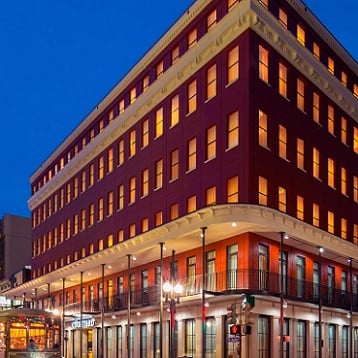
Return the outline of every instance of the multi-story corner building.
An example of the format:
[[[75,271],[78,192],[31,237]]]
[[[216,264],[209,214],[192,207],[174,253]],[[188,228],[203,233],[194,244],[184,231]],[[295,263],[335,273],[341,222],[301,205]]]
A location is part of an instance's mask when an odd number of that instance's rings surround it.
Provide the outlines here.
[[[358,354],[358,64],[306,6],[300,0],[197,0],[185,13],[46,160],[31,177],[32,193],[29,203],[32,214],[32,281],[7,292],[9,296],[25,295],[37,307],[56,306],[62,313],[65,326],[63,349],[66,356],[89,357],[205,357],[346,357]],[[168,280],[182,285],[182,293],[168,297],[161,285]],[[230,329],[234,323],[240,324],[240,336]]]

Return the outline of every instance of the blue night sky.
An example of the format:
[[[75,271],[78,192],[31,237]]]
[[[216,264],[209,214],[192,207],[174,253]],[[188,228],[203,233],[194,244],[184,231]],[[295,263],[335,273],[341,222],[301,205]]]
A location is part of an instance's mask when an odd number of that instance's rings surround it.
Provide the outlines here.
[[[192,4],[193,0],[59,0],[0,0],[0,43],[2,49],[0,59],[0,115],[2,126],[0,166],[0,219],[5,213],[31,217],[26,203],[30,196],[29,177],[51,153],[96,105],[186,10]],[[331,0],[305,0],[306,4],[357,61],[358,55],[358,31],[355,23],[358,10],[358,0],[342,0],[338,2]]]

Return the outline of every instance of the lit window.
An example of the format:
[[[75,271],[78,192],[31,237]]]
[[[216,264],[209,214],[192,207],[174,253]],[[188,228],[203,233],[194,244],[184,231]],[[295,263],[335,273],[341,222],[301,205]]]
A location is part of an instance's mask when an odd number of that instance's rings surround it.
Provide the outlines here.
[[[170,219],[173,220],[178,218],[179,216],[179,204],[176,203],[176,204],[171,205],[170,210]]]
[[[259,110],[259,134],[258,132],[259,138],[259,145],[263,147],[268,148],[268,126],[267,115],[263,111]]]
[[[147,218],[143,218],[141,221],[141,231],[144,232],[148,231],[149,229],[149,219]]]
[[[328,132],[333,135],[334,135],[334,107],[330,105],[328,105]]]
[[[266,8],[268,8],[268,0],[259,0],[260,5],[261,4]]]
[[[135,177],[131,177],[129,181],[129,203],[130,205],[134,203],[136,199],[136,181]]]
[[[70,203],[71,199],[71,183],[68,183],[66,186],[66,204]],[[45,210],[43,210],[43,214],[45,214]]]
[[[187,46],[188,48],[189,49],[195,45],[197,41],[197,30],[196,28],[194,29],[193,30],[189,32],[187,40],[188,40]]]
[[[287,129],[281,125],[279,125],[279,156],[284,159],[287,159]]]
[[[137,95],[136,91],[136,87],[135,87],[131,89],[130,92],[130,104],[133,104],[135,102]]]
[[[304,170],[304,141],[303,139],[297,138],[297,168]]]
[[[112,247],[113,245],[113,234],[109,234],[107,237],[107,247]]]
[[[129,224],[129,237],[131,238],[135,236],[136,234],[136,228],[135,224],[131,224],[130,226]]]
[[[317,227],[319,227],[320,223],[320,219],[319,206],[318,204],[313,203],[312,221],[312,224]]]
[[[268,202],[268,192],[267,179],[260,176],[259,179],[259,191],[259,204],[267,206]]]
[[[346,145],[347,145],[347,120],[343,117],[341,117],[341,142]]]
[[[148,170],[147,168],[142,171],[142,191],[141,196],[144,197],[148,195],[149,193],[149,168]]]
[[[358,154],[358,127],[354,127],[353,132],[353,149],[354,153]]]
[[[78,233],[78,214],[75,214],[73,217],[73,235],[77,235]]]
[[[333,159],[329,158],[328,159],[328,184],[331,188],[335,188],[335,163]]]
[[[305,108],[305,102],[304,104],[305,94],[305,88],[303,80],[297,79],[297,108],[304,112]]]
[[[239,2],[239,0],[228,0],[228,4],[227,2],[228,7],[228,11],[230,11],[234,5],[238,4]]]
[[[347,87],[347,74],[343,71],[341,71],[341,81],[344,87]]]
[[[259,78],[263,81],[267,83],[268,83],[269,79],[268,72],[269,74],[269,67],[268,50],[267,50],[261,46],[259,46]]]
[[[91,164],[89,168],[89,186],[92,186],[94,183],[94,164]]]
[[[66,221],[66,239],[69,239],[71,236],[71,220],[69,217]]]
[[[216,25],[217,19],[217,13],[215,8],[207,17],[207,31],[209,31]]]
[[[179,123],[179,94],[178,94],[171,98],[171,112],[170,123],[170,127],[174,127],[175,125]]]
[[[283,211],[281,212],[286,212],[287,208],[287,193],[285,188],[281,187],[279,187],[278,190],[278,210]]]
[[[149,121],[150,120],[146,119],[142,122],[142,148],[144,148],[148,146],[149,144]]]
[[[170,155],[170,182],[179,178],[179,149],[176,149],[172,151]]]
[[[215,96],[216,96],[216,88],[217,84],[216,71],[216,64],[215,64],[208,69],[206,75],[207,75],[206,92],[206,99],[209,99]]]
[[[146,75],[143,79],[142,85],[143,91],[144,93],[149,87],[149,75]]]
[[[155,163],[155,189],[158,189],[162,187],[163,185],[163,160],[161,159]]]
[[[240,47],[236,46],[228,52],[227,63],[227,83],[229,84],[235,81],[239,78],[239,48]]]
[[[86,226],[86,209],[82,209],[81,211],[81,215],[80,230],[81,231],[85,230]]]
[[[205,192],[205,205],[215,205],[216,203],[216,188],[214,185],[213,187],[207,188]]]
[[[122,114],[124,112],[125,108],[125,103],[123,98],[122,101],[121,99],[118,106],[119,114]]]
[[[89,221],[89,226],[92,226],[94,223],[94,203],[91,203],[89,207],[88,214],[89,214],[89,218],[88,223]]]
[[[335,65],[334,60],[330,57],[328,57],[328,71],[332,74],[334,75],[334,71]]]
[[[193,112],[197,109],[197,84],[196,80],[193,80],[188,86],[188,113],[192,113]]]
[[[297,39],[301,45],[305,46],[305,31],[303,27],[301,26],[303,25],[298,24],[297,27]]]
[[[346,169],[342,167],[341,170],[341,192],[343,195],[347,195],[347,173]]]
[[[163,76],[164,70],[164,62],[162,61],[158,63],[156,67],[156,78],[159,78],[162,74]]]
[[[94,244],[92,243],[89,244],[89,249],[88,250],[90,255],[94,253]]]
[[[358,97],[358,85],[356,84],[354,84],[353,87],[353,94],[357,99]]]
[[[129,135],[129,156],[132,157],[136,154],[136,131],[134,130],[132,130]]]
[[[107,216],[109,216],[113,215],[113,203],[114,205],[113,200],[114,200],[113,191],[111,191],[107,193]]]
[[[103,198],[99,198],[98,201],[98,221],[102,221],[104,217],[104,202]]]
[[[327,226],[328,232],[334,234],[334,226],[335,228],[334,221],[334,213],[330,211],[328,211],[328,224]]]
[[[111,147],[112,148],[108,148],[107,153],[107,173],[111,173],[113,170],[114,161],[113,148]]]
[[[123,229],[119,229],[117,232],[117,240],[118,242],[122,242],[124,239],[124,233]]]
[[[343,218],[341,218],[341,238],[346,239],[347,239],[347,219]]]
[[[163,224],[163,212],[161,211],[157,212],[155,214],[155,226],[159,226]]]
[[[117,209],[120,210],[124,208],[124,185],[122,184],[120,184],[117,189],[117,199],[118,203],[117,205]]]
[[[207,129],[206,134],[206,160],[208,160],[212,159],[216,157],[216,127],[215,125]]]
[[[73,198],[76,198],[78,196],[78,192],[79,188],[78,189],[79,184],[78,181],[78,177],[76,177],[74,178],[73,189]],[[51,204],[49,200],[48,210],[49,212],[49,216],[51,216]]]
[[[320,123],[320,98],[318,94],[314,92],[313,95],[313,119],[316,123]]]
[[[155,138],[157,138],[163,135],[163,109],[162,107],[158,109],[155,114]]]
[[[194,195],[190,197],[187,200],[187,213],[190,213],[196,211],[196,195]]]
[[[98,180],[99,180],[103,179],[104,175],[104,158],[102,155],[98,160]]]
[[[124,162],[124,140],[122,139],[118,141],[118,165],[122,165]]]
[[[234,147],[239,145],[239,111],[232,112],[234,113],[229,114],[227,122],[227,149],[230,149]]]
[[[114,110],[113,109],[109,111],[108,116],[108,121],[111,122],[114,118]]]
[[[91,129],[90,132],[90,142],[94,140],[95,134],[95,133],[94,129]],[[63,168],[64,162],[63,163],[63,158],[60,160],[62,161],[61,166],[61,168]]]
[[[187,148],[188,152],[187,163],[187,171],[190,171],[196,169],[196,165],[197,149],[197,141],[195,137],[188,142],[188,146]]]
[[[279,63],[279,94],[284,97],[287,98],[287,68],[281,63]]]
[[[313,46],[313,53],[315,57],[319,60],[320,60],[320,46],[316,43],[314,41]]]
[[[103,239],[99,239],[98,242],[98,251],[102,251],[104,248],[104,241]]]
[[[174,47],[171,53],[171,61],[172,65],[176,63],[179,58],[180,55],[179,46]]]
[[[304,220],[304,198],[300,196],[297,196],[296,207],[296,217],[301,220]]]
[[[353,198],[354,202],[358,203],[358,177],[354,176],[353,179]]]
[[[358,244],[358,226],[357,224],[353,224],[353,242],[356,244]]]
[[[288,28],[288,17],[286,11],[281,8],[279,8],[279,20],[282,26],[286,29]]]

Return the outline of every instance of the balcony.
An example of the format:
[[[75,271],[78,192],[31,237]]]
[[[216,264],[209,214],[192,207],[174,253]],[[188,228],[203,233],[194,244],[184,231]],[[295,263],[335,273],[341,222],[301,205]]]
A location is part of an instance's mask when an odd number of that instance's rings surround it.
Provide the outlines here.
[[[276,273],[250,269],[242,269],[215,273],[206,275],[206,290],[208,293],[226,295],[246,293],[252,295],[273,296],[280,297],[280,275]],[[319,304],[319,284],[304,280],[299,280],[294,277],[285,277],[283,289],[285,298],[292,301]],[[321,285],[321,292],[322,306],[350,310],[351,299],[353,299],[352,307],[354,312],[358,312],[358,294],[351,295],[348,291],[344,291],[331,286]],[[131,291],[131,309],[137,309],[149,306],[158,306],[160,301],[160,286],[152,286],[144,289],[138,288]],[[128,292],[124,292],[104,297],[103,304],[104,312],[113,312],[127,309],[127,298]],[[203,284],[202,276],[189,277],[180,281],[184,289],[182,297],[200,295]],[[96,314],[100,312],[102,307],[101,300],[94,300],[83,302],[83,312]],[[80,310],[80,303],[65,304],[66,314],[79,314]]]

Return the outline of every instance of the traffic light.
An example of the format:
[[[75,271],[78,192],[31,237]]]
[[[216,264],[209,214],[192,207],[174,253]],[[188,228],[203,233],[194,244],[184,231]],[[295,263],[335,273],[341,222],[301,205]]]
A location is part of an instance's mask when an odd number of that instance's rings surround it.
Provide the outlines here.
[[[236,308],[236,304],[234,303],[227,307],[227,323],[229,324],[234,323],[232,324],[236,324],[237,319]]]
[[[233,335],[240,335],[241,333],[241,329],[240,325],[236,324],[234,324],[230,326],[230,334]]]

